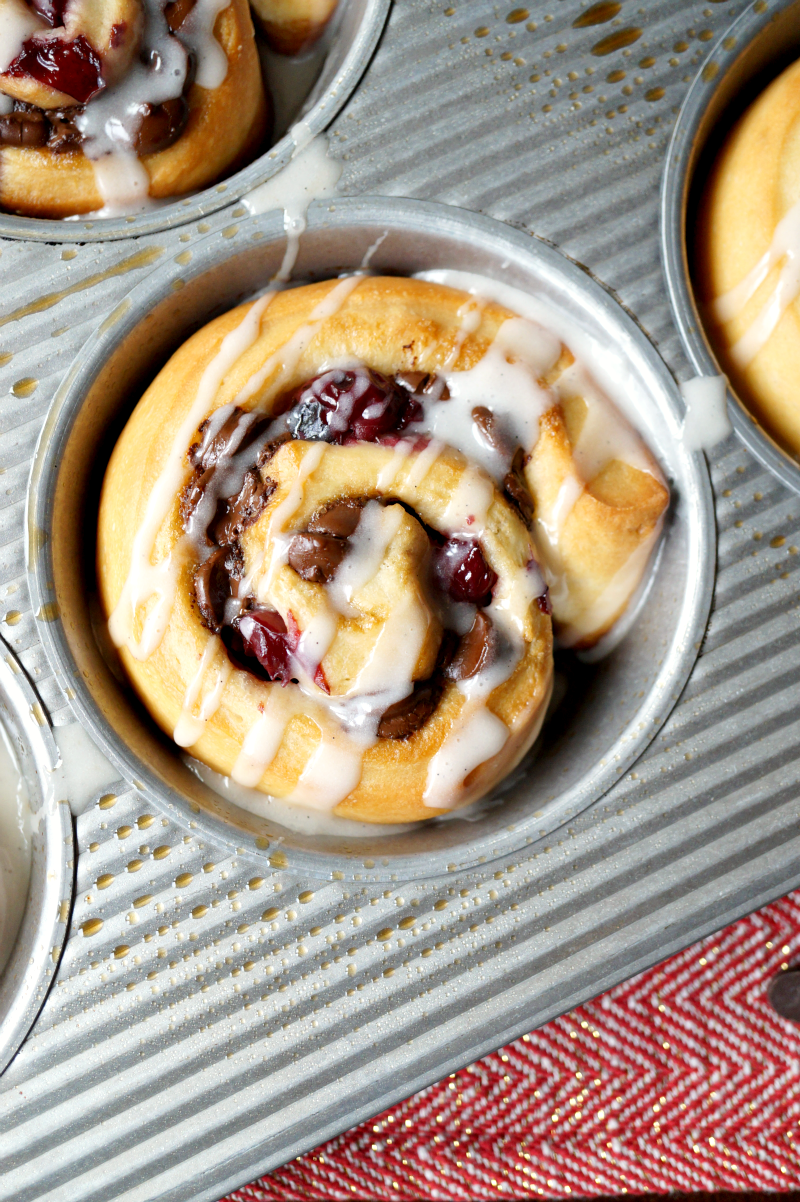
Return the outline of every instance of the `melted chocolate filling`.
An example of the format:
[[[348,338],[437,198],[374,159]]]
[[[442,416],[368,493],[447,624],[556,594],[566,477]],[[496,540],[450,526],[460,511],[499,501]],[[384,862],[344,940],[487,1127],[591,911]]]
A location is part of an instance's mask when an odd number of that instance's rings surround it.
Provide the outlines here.
[[[332,442],[373,441],[396,435],[422,418],[423,410],[414,395],[427,391],[441,399],[450,399],[439,378],[411,371],[394,380],[368,369],[335,369],[314,378],[279,401],[272,418],[231,406],[219,410],[200,427],[198,441],[188,452],[193,471],[180,500],[184,530],[197,549],[199,561],[194,574],[194,595],[203,623],[222,638],[232,662],[261,679],[288,684],[300,635],[289,614],[290,630],[277,612],[258,607],[251,599],[237,597],[244,567],[240,536],[260,515],[276,485],[268,476],[268,462],[283,441],[294,438]],[[452,600],[477,606],[470,631],[461,636],[445,629],[434,673],[428,679],[416,682],[410,694],[384,711],[377,729],[379,738],[404,739],[420,729],[436,709],[446,682],[466,680],[485,669],[503,650],[501,635],[485,612],[497,580],[477,540],[461,536],[448,538],[426,527],[412,510],[431,541],[430,584]],[[318,511],[288,545],[288,563],[301,579],[316,584],[332,581],[345,557],[368,497],[339,500]],[[524,482],[522,449],[517,448],[504,484],[506,496],[528,523],[534,506]],[[489,409],[476,409],[472,415],[488,439],[508,456],[512,453]],[[320,666],[314,679],[324,689],[328,689]],[[382,503],[398,503],[389,496]]]

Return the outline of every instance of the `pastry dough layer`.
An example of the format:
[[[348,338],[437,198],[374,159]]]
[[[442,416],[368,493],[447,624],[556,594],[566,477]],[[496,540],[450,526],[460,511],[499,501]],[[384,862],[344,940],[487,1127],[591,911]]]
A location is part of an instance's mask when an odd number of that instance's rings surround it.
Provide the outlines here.
[[[336,9],[338,0],[251,0],[252,7],[263,29],[271,47],[279,53],[287,55],[297,55],[310,46],[320,37]]]

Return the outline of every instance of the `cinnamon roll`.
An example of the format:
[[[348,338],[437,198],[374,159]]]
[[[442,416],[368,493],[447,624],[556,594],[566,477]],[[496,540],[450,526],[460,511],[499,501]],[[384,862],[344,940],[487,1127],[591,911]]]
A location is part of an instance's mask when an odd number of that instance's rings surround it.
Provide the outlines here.
[[[280,54],[297,55],[308,49],[323,33],[334,13],[339,0],[251,0],[253,10],[271,48]]]
[[[155,201],[194,192],[240,167],[257,154],[268,130],[268,108],[247,0],[134,0],[0,0],[0,206],[22,215],[49,218],[136,211]]]
[[[761,424],[796,456],[800,455],[800,260],[800,136],[800,60],[789,67],[765,89],[734,126],[715,161],[702,198],[695,236],[694,277],[706,327],[718,356],[737,393]]]
[[[212,321],[180,348],[141,399],[113,452],[102,491],[98,535],[98,579],[110,631],[134,687],[162,729],[216,771],[265,793],[361,820],[390,823],[419,820],[474,800],[492,788],[526,754],[542,724],[552,683],[552,595],[562,607],[561,625],[583,639],[601,634],[637,583],[668,495],[653,463],[633,430],[594,446],[596,406],[610,404],[578,388],[584,380],[557,339],[501,307],[436,284],[410,279],[353,277],[268,295]],[[570,505],[558,500],[569,476],[581,484]],[[656,515],[650,480],[657,483],[662,506]],[[591,564],[591,543],[604,540]]]

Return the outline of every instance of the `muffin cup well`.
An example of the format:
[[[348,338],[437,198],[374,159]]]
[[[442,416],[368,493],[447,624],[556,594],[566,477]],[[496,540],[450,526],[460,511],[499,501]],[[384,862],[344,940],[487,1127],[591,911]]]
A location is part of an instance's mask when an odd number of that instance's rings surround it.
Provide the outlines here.
[[[501,801],[402,833],[382,834],[379,826],[368,840],[328,835],[302,835],[237,808],[201,783],[105,663],[90,624],[94,606],[94,534],[100,485],[109,454],[140,393],[184,339],[212,317],[263,288],[278,269],[286,245],[279,213],[243,222],[235,244],[215,234],[196,244],[188,267],[172,263],[155,270],[97,330],[69,371],[46,421],[33,466],[29,494],[29,571],[35,606],[57,618],[40,624],[41,638],[71,706],[107,756],[152,804],[182,815],[231,847],[248,846],[269,856],[276,840],[297,866],[322,878],[350,873],[368,851],[382,875],[396,880],[428,876],[478,863],[527,845],[600,797],[646,747],[674,705],[695,660],[707,618],[713,582],[714,530],[710,489],[703,456],[687,452],[679,440],[681,406],[675,384],[647,337],[604,289],[556,249],[496,222],[445,205],[384,198],[362,198],[312,205],[294,276],[302,280],[322,279],[359,268],[369,251],[372,272],[407,275],[438,269],[470,271],[518,288],[544,303],[560,331],[566,322],[576,342],[589,338],[606,349],[608,373],[625,378],[650,444],[672,486],[673,503],[646,595],[624,637],[603,660],[591,665],[570,657],[569,701],[552,716],[534,762],[504,782]]]

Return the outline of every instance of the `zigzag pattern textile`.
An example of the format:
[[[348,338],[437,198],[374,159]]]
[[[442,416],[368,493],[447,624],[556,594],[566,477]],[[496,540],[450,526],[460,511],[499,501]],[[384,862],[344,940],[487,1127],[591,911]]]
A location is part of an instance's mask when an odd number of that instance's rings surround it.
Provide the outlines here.
[[[766,990],[771,977],[800,958],[800,890],[772,904],[461,1071],[234,1194],[225,1202],[287,1202],[297,1200],[372,1200],[470,1202],[486,1199],[568,1198],[726,1190],[789,1193],[800,1187],[800,1026],[780,1018],[767,1003]]]

